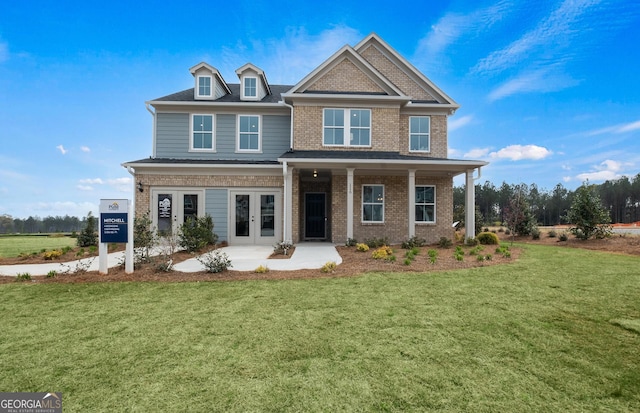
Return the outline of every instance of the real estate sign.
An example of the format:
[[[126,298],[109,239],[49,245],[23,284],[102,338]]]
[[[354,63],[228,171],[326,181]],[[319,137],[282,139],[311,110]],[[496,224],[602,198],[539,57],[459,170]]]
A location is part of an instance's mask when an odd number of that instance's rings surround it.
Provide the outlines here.
[[[125,199],[115,200],[106,200],[102,199],[100,205],[100,243],[128,243],[128,218],[129,200]]]

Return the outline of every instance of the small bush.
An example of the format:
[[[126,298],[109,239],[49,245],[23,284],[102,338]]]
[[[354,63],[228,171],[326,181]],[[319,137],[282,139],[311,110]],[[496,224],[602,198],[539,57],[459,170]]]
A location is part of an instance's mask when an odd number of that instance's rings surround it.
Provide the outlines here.
[[[180,226],[180,246],[189,252],[195,252],[209,245],[215,245],[218,237],[213,231],[214,225],[211,216],[207,214],[206,216],[194,218],[195,217],[189,217],[185,223]]]
[[[548,233],[548,237],[550,238],[554,238],[557,237],[557,234],[555,230],[550,230]]]
[[[219,273],[225,271],[230,267],[232,267],[231,261],[226,253],[218,250],[212,250],[202,255],[197,257],[198,261],[205,266],[206,271],[212,273]]]
[[[568,241],[568,236],[566,232],[562,232],[564,233],[561,233],[558,239],[558,241]]]
[[[496,248],[495,252],[498,254],[500,254],[504,257],[506,258],[510,258],[511,257],[511,253],[509,247],[505,245],[506,246],[501,246],[497,248]]]
[[[51,251],[45,252],[43,255],[44,260],[53,260],[57,259],[63,255],[63,252],[60,250],[53,250]]]
[[[373,237],[375,238],[368,239],[363,242],[371,248],[379,248],[388,245],[388,241],[386,237],[381,238]]]
[[[65,254],[66,254],[72,251],[73,248],[69,246],[66,246],[62,248],[62,253]]]
[[[438,242],[438,246],[441,248],[450,248],[453,244],[453,243],[450,238],[445,237],[441,237]]]
[[[461,246],[456,246],[456,248],[454,254],[454,258],[458,261],[463,261],[464,257],[464,251]]]
[[[96,219],[90,211],[86,218],[86,223],[85,227],[82,231],[77,238],[77,246],[82,247],[96,246],[98,243],[98,236],[96,228]]]
[[[322,272],[325,273],[330,273],[334,272],[337,266],[337,265],[335,262],[331,261],[326,263],[325,263],[321,269]]]
[[[505,235],[511,235],[511,231],[510,229],[506,229],[505,231]]]
[[[369,251],[369,246],[366,244],[362,243],[358,243],[356,246],[357,251],[364,252]]]
[[[171,259],[166,260],[164,259],[160,259],[162,260],[158,260],[154,266],[155,271],[158,272],[172,272],[173,270],[173,260]],[[134,264],[134,269],[135,267],[135,262]]]
[[[465,241],[465,244],[468,246],[473,246],[478,245],[478,241],[476,238],[472,237],[467,237]]]
[[[403,263],[407,266],[412,265],[410,264],[414,261],[413,260],[407,257],[408,258],[405,258]]]
[[[483,245],[495,245],[499,244],[499,240],[496,234],[495,234],[491,232],[484,232],[479,234],[478,234],[476,238],[479,243]]]
[[[356,239],[352,238],[348,238],[345,244],[348,247],[352,247],[357,245],[358,243]]]
[[[425,245],[427,241],[423,238],[421,238],[414,236],[409,239],[405,241],[402,242],[401,247],[404,249],[411,249],[415,247],[421,247]]]
[[[432,249],[427,252],[427,253],[429,257],[429,260],[431,264],[435,264],[437,260],[438,254],[439,253],[435,250]]]
[[[498,230],[499,234],[500,233],[504,232],[504,228],[500,227]]]
[[[486,258],[482,255],[477,255],[476,260],[479,262],[483,262],[485,259]]]
[[[263,274],[269,272],[269,268],[267,266],[261,265],[254,270],[255,273]]]
[[[53,270],[51,270],[46,274],[46,278],[55,278],[57,275],[57,271]]]
[[[373,251],[372,256],[375,259],[385,259],[390,256],[393,255],[393,250],[388,246],[382,246]]]
[[[30,273],[26,272],[24,273],[18,273],[16,276],[16,281],[20,282],[21,281],[27,281],[31,280],[31,277]]]
[[[395,262],[396,260],[396,256],[392,254],[384,258],[387,261],[391,262]]]
[[[540,231],[537,227],[533,227],[531,231],[531,235],[533,240],[539,240],[541,235]]]
[[[484,227],[486,228],[483,228],[483,232],[490,232],[489,228],[488,227]]]
[[[489,261],[492,260],[493,257],[492,254],[488,254],[485,256],[485,260]]]
[[[282,241],[274,245],[274,254],[279,255],[288,255],[289,250],[293,247],[293,243],[286,241]]]

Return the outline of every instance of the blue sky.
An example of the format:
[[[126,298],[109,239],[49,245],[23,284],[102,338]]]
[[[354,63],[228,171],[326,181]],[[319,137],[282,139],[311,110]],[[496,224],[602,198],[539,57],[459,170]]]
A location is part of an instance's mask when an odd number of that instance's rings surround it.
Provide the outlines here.
[[[152,122],[143,102],[194,86],[188,68],[204,60],[219,69],[227,82],[238,82],[234,71],[248,61],[264,69],[270,84],[294,84],[345,44],[354,44],[374,31],[462,106],[449,121],[450,158],[489,160],[479,182],[536,183],[540,188],[551,189],[559,183],[572,190],[587,179],[595,183],[640,173],[640,3],[626,0],[455,1],[390,3],[362,2],[239,1],[231,2],[182,1],[148,2],[75,2],[63,1],[1,2],[0,13],[0,213],[18,217],[97,213],[100,198],[132,198],[132,179],[120,163],[151,156]]]

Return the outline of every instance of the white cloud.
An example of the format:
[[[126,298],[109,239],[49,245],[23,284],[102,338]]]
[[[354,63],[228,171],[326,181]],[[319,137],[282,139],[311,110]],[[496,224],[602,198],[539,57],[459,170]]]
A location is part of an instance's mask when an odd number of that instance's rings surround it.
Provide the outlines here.
[[[106,182],[120,192],[129,193],[132,191],[132,183],[133,181],[131,177],[121,177],[123,178],[108,179]]]
[[[104,181],[100,178],[90,178],[88,179],[81,179],[78,181],[82,184],[100,184],[100,185],[104,184]]]
[[[589,136],[594,136],[598,135],[611,133],[616,134],[620,134],[633,131],[640,130],[640,120],[636,121],[607,127],[587,132],[586,135]]]
[[[563,61],[570,58],[570,53],[565,53],[567,48],[572,47],[572,41],[589,23],[581,22],[580,17],[601,1],[599,0],[564,0],[559,7],[552,12],[547,18],[543,20],[532,30],[526,33],[503,49],[494,51],[485,58],[480,60],[471,72],[499,72],[512,67],[526,60],[537,59],[554,62]]]
[[[510,145],[495,152],[491,152],[489,156],[494,159],[509,159],[513,161],[524,160],[540,160],[550,156],[553,152],[546,148],[535,145]]]
[[[587,180],[592,181],[602,181],[619,179],[624,175],[623,171],[626,166],[634,167],[632,164],[627,164],[609,159],[608,159],[592,167],[592,171],[579,174],[576,176],[576,180],[583,181]]]
[[[549,66],[540,69],[524,72],[500,85],[489,94],[488,99],[494,101],[519,93],[542,92],[552,92],[561,90],[579,84],[580,82],[563,73],[559,66]]]
[[[69,151],[67,150],[62,146],[64,145],[59,145],[55,147],[57,148],[55,149],[57,149],[62,153],[60,154],[64,155]]]
[[[24,216],[56,216],[58,215],[63,216],[65,215],[82,217],[86,216],[92,210],[93,215],[97,217],[99,210],[98,205],[90,202],[82,202],[62,201],[60,202],[40,202],[33,204],[29,204],[25,206]]]
[[[84,153],[88,153],[91,152],[90,148],[86,146],[82,146],[81,149],[81,151],[86,152]]]
[[[456,118],[448,122],[448,131],[450,132],[458,129],[468,124],[473,120],[473,116],[472,115],[468,115],[457,118]]]
[[[486,157],[490,150],[489,148],[474,148],[467,152],[462,156],[465,158],[470,158],[474,159]]]
[[[92,186],[86,185],[77,185],[77,188],[82,191],[93,191],[94,188]]]

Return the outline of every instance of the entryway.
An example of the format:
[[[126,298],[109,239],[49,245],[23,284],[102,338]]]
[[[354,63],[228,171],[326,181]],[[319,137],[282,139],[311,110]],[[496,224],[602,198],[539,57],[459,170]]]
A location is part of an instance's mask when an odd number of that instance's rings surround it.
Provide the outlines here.
[[[152,220],[159,234],[168,235],[177,232],[180,226],[190,217],[196,218],[204,215],[204,194],[202,190],[174,190],[152,189],[152,200],[153,204],[152,211]]]
[[[322,240],[326,239],[327,216],[326,209],[326,193],[305,193],[305,234],[304,238],[307,240]]]
[[[230,219],[229,226],[229,241],[231,245],[268,244],[272,245],[280,241],[281,225],[281,202],[282,194],[280,190],[231,190],[229,200]]]

